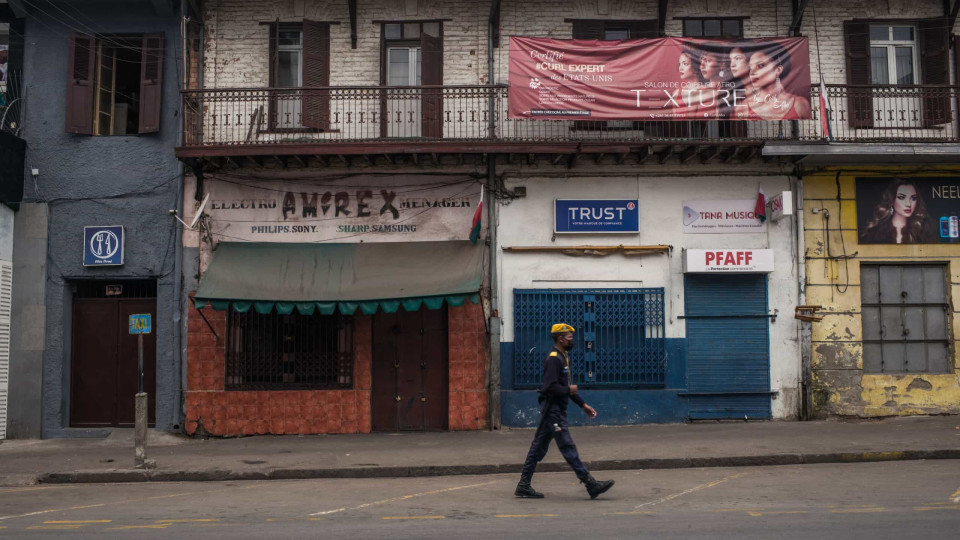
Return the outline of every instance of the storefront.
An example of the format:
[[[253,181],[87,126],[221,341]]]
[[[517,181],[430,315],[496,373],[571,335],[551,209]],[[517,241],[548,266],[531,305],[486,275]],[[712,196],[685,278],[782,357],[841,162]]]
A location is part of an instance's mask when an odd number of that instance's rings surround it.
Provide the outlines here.
[[[186,412],[186,431],[218,435],[340,433],[379,431],[483,429],[487,424],[486,373],[489,355],[480,293],[484,270],[485,244],[469,240],[473,217],[481,196],[480,183],[469,177],[434,179],[415,176],[369,176],[324,181],[293,177],[256,182],[233,178],[205,178],[205,189],[210,193],[199,252],[202,273],[189,316]]]
[[[509,426],[534,426],[537,416],[535,389],[539,386],[543,356],[550,350],[549,324],[563,321],[578,328],[570,368],[585,400],[601,412],[597,421],[606,424],[636,424],[720,418],[790,418],[798,415],[800,370],[797,326],[791,318],[777,318],[776,313],[792,313],[797,297],[793,218],[790,211],[778,211],[777,220],[761,221],[754,212],[759,188],[791,198],[789,178],[772,174],[764,176],[605,176],[601,178],[508,178],[507,188],[524,187],[527,195],[499,208],[498,249],[502,258],[500,284],[504,322],[501,346],[502,422]],[[585,416],[574,413],[571,422],[587,423]]]

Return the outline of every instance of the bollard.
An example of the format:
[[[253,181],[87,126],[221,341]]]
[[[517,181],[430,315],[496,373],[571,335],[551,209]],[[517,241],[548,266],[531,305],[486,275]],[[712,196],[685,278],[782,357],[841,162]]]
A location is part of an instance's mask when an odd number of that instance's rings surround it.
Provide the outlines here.
[[[148,415],[148,396],[145,392],[136,393],[135,400],[135,467],[142,468],[146,466],[146,449],[147,437]]]

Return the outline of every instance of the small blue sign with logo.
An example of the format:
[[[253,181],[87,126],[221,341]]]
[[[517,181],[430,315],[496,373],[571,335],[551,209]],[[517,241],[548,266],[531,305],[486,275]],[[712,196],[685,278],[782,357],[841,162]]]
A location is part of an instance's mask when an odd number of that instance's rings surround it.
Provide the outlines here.
[[[152,330],[152,325],[151,314],[133,314],[129,316],[129,334],[150,334]]]
[[[83,266],[118,266],[124,264],[124,226],[86,226],[84,230],[84,249]]]
[[[556,199],[555,204],[555,233],[639,233],[638,199]]]

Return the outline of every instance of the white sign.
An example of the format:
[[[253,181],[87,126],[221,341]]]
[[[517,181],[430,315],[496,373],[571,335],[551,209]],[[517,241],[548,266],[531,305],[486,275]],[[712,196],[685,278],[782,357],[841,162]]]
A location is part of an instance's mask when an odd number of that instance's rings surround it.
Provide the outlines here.
[[[739,199],[737,200],[703,200],[683,201],[683,232],[688,234],[705,233],[757,233],[766,231],[766,224],[758,219],[754,212],[756,205],[756,199]]]
[[[209,215],[210,232],[216,241],[290,242],[294,243],[327,242],[394,242],[468,240],[481,191],[481,183],[470,177],[427,177],[415,175],[377,176],[356,176],[346,179],[253,180],[242,182],[210,176],[206,179],[204,188],[211,196],[204,212]]]
[[[782,217],[793,215],[793,206],[792,191],[784,191],[775,195],[767,202],[770,209],[769,215],[771,221],[779,221]]]
[[[770,249],[685,249],[684,254],[684,273],[768,273],[774,271],[774,252]]]

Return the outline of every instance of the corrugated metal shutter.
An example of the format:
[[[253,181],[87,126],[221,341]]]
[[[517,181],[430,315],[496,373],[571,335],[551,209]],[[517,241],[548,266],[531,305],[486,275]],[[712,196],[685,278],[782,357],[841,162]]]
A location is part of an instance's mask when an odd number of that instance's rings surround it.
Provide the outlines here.
[[[685,299],[688,363],[687,384],[691,418],[771,418],[770,395],[769,326],[766,275],[760,274],[715,276],[688,274],[685,278]]]
[[[13,271],[12,264],[4,261],[0,263],[0,440],[6,439],[6,426],[9,380],[10,337],[11,321],[12,287],[12,275]]]

